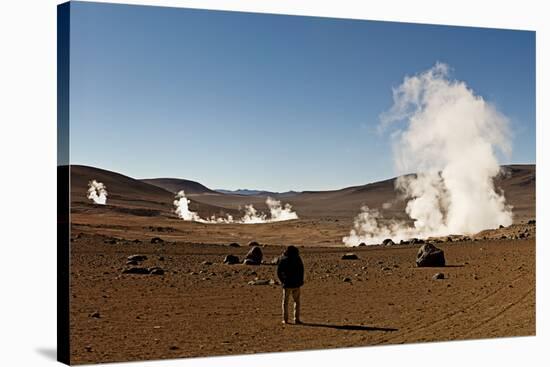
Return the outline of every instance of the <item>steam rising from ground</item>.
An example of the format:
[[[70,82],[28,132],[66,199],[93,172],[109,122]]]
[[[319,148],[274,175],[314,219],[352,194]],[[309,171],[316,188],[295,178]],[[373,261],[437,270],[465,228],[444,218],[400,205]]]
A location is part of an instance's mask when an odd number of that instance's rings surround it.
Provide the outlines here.
[[[102,183],[95,180],[91,180],[88,184],[87,198],[91,200],[96,204],[105,205],[107,200],[107,194],[106,186]]]
[[[393,91],[394,104],[390,110],[382,115],[382,129],[397,123],[405,128],[397,128],[392,135],[394,142],[393,148],[395,164],[399,172],[420,172],[416,175],[405,175],[398,178],[396,188],[407,200],[406,212],[413,221],[413,225],[392,221],[382,223],[379,212],[365,207],[356,218],[349,236],[343,238],[343,242],[350,247],[363,242],[370,244],[380,243],[384,238],[391,238],[396,241],[413,237],[425,237],[452,234],[472,234],[484,229],[510,225],[512,221],[512,207],[506,204],[503,194],[495,191],[493,180],[499,174],[500,168],[496,152],[507,154],[511,151],[507,119],[492,105],[476,94],[463,82],[449,79],[449,66],[438,62],[434,67],[422,73],[404,79],[403,83]]]
[[[176,196],[174,203],[176,214],[182,219],[188,221],[194,221],[203,223],[220,224],[224,223],[229,224],[233,223],[238,224],[249,224],[266,223],[284,221],[295,219],[298,219],[296,212],[292,211],[292,207],[288,203],[282,206],[280,201],[277,200],[270,197],[267,198],[266,203],[270,212],[269,218],[266,214],[257,211],[252,204],[245,205],[243,218],[236,220],[230,215],[223,217],[212,216],[207,219],[200,218],[197,212],[190,211],[189,206],[190,201],[185,197],[185,193],[182,189]]]

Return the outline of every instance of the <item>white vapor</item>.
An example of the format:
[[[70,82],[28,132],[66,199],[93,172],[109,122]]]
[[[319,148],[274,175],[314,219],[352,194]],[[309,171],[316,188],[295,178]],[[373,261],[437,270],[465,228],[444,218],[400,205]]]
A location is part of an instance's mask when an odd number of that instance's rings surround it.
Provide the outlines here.
[[[180,190],[176,195],[175,199],[173,203],[176,208],[175,211],[178,217],[186,221],[202,221],[198,214],[199,213],[194,212],[189,209],[189,205],[190,201],[186,198],[184,190]]]
[[[365,207],[356,219],[349,236],[343,238],[343,242],[350,247],[363,242],[370,244],[378,243],[384,238],[391,238],[396,241],[413,237],[424,237],[451,234],[472,234],[484,229],[510,225],[512,221],[512,207],[506,204],[503,194],[496,191],[493,180],[499,174],[500,166],[496,155],[498,151],[508,155],[511,149],[507,118],[497,111],[495,107],[476,94],[463,82],[449,79],[449,66],[438,62],[434,67],[422,73],[404,79],[403,83],[393,91],[394,104],[390,110],[382,115],[382,127],[386,128],[392,124],[404,122],[404,128],[395,130],[392,135],[394,140],[393,150],[396,167],[400,173],[418,172],[418,175],[404,175],[398,178],[396,188],[407,200],[406,212],[413,221],[413,226],[395,222],[381,223],[378,213]]]
[[[106,186],[102,183],[95,180],[91,180],[93,181],[89,181],[88,185],[87,198],[91,200],[96,204],[105,205],[107,200],[107,194]]]
[[[225,217],[217,217],[214,215],[207,219],[203,219],[195,212],[189,210],[189,205],[190,201],[185,197],[185,192],[182,190],[178,192],[174,201],[175,211],[179,218],[188,221],[193,221],[202,223],[217,224],[252,224],[276,222],[298,219],[297,214],[293,211],[290,204],[281,205],[281,202],[272,198],[268,197],[266,203],[270,211],[271,216],[269,217],[265,214],[257,211],[252,204],[245,205],[243,218],[236,220],[230,214]]]

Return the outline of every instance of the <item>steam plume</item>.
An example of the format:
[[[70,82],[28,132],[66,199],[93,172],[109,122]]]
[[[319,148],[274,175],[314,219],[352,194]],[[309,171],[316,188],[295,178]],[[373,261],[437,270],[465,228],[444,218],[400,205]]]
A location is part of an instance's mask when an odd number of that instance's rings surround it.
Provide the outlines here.
[[[413,226],[395,222],[381,224],[379,213],[365,207],[356,219],[349,236],[343,238],[344,244],[352,246],[364,242],[368,244],[379,243],[383,237],[391,237],[395,240],[451,234],[472,234],[481,230],[512,224],[512,207],[506,204],[502,193],[496,192],[493,181],[500,171],[497,152],[507,153],[511,151],[507,118],[497,111],[495,107],[476,94],[463,82],[449,79],[449,66],[438,62],[434,67],[422,73],[404,79],[403,83],[393,91],[394,106],[382,116],[382,128],[398,123],[405,128],[396,128],[393,133],[394,143],[393,149],[396,168],[402,173],[420,172],[416,175],[405,175],[398,178],[396,188],[407,200],[406,212],[413,221]]]
[[[91,180],[88,184],[87,198],[91,200],[96,204],[105,205],[107,200],[107,194],[106,186],[102,183],[95,180]]]
[[[175,211],[178,216],[182,219],[188,221],[203,221],[197,213],[189,210],[189,205],[190,201],[186,198],[184,190],[180,190],[176,195],[174,202],[174,206],[176,207]]]
[[[175,211],[179,218],[188,221],[193,221],[202,223],[219,224],[251,224],[266,223],[298,219],[297,213],[293,212],[290,204],[281,205],[281,202],[272,198],[268,197],[266,203],[270,211],[271,216],[268,218],[266,214],[258,212],[256,208],[251,204],[245,205],[243,218],[236,220],[230,214],[225,217],[217,217],[214,215],[207,219],[203,219],[195,212],[189,210],[189,205],[190,201],[185,197],[185,193],[182,189],[176,196],[174,201]]]

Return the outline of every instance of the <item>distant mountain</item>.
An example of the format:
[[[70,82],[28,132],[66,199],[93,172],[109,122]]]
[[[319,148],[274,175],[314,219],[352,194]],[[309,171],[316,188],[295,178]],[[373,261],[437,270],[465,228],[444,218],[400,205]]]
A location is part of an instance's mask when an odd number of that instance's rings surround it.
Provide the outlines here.
[[[233,195],[256,196],[266,196],[281,197],[285,197],[294,196],[300,193],[296,191],[290,191],[279,193],[281,192],[276,192],[261,190],[241,189],[233,190],[219,189],[214,190],[220,193]]]
[[[148,184],[153,185],[168,191],[172,193],[176,193],[182,190],[184,190],[186,194],[192,195],[201,194],[216,194],[216,191],[212,190],[201,184],[197,182],[189,180],[176,178],[155,178],[151,179],[141,179],[140,181]]]
[[[408,219],[405,210],[406,202],[395,190],[395,178],[389,179],[368,184],[327,191],[310,191],[296,192],[292,191],[281,193],[259,190],[246,189],[234,190],[212,190],[197,182],[183,179],[165,178],[138,180],[116,173],[92,167],[80,166],[71,166],[71,200],[73,204],[72,211],[77,206],[87,210],[92,206],[86,196],[88,181],[95,179],[105,184],[109,193],[107,204],[111,205],[160,211],[173,216],[173,206],[174,194],[183,189],[191,200],[191,209],[204,216],[221,213],[239,216],[244,205],[251,204],[259,210],[266,211],[265,197],[270,196],[292,205],[301,218],[322,218],[337,217],[350,219],[355,217],[363,205],[380,210],[385,218]],[[502,167],[503,173],[495,179],[495,187],[503,190],[507,203],[513,206],[514,218],[517,221],[534,218],[536,203],[536,165],[509,165]]]

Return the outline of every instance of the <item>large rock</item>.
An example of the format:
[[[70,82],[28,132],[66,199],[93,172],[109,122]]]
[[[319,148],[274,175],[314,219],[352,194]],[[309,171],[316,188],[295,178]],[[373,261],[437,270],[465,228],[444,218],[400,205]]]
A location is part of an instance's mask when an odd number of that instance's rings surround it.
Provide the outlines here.
[[[262,261],[263,257],[263,254],[261,249],[259,246],[255,246],[250,249],[250,250],[246,255],[245,257],[244,264],[249,265],[260,265]]]
[[[357,260],[358,258],[358,256],[356,254],[352,253],[347,253],[343,255],[342,255],[341,259],[344,260]]]
[[[226,264],[231,265],[239,263],[240,261],[239,257],[234,255],[228,255],[224,258],[223,263]]]
[[[143,274],[141,275],[149,274],[150,272],[148,268],[140,267],[133,267],[123,270],[122,274]]]
[[[417,254],[416,263],[418,267],[440,267],[445,266],[445,259],[443,250],[436,248],[432,243],[426,243],[420,247]]]
[[[146,255],[141,255],[137,254],[135,255],[131,255],[127,257],[128,262],[129,261],[133,261],[140,262],[148,259]]]
[[[388,238],[384,240],[383,239],[382,245],[385,246],[391,246],[395,245],[395,244],[392,239]]]

